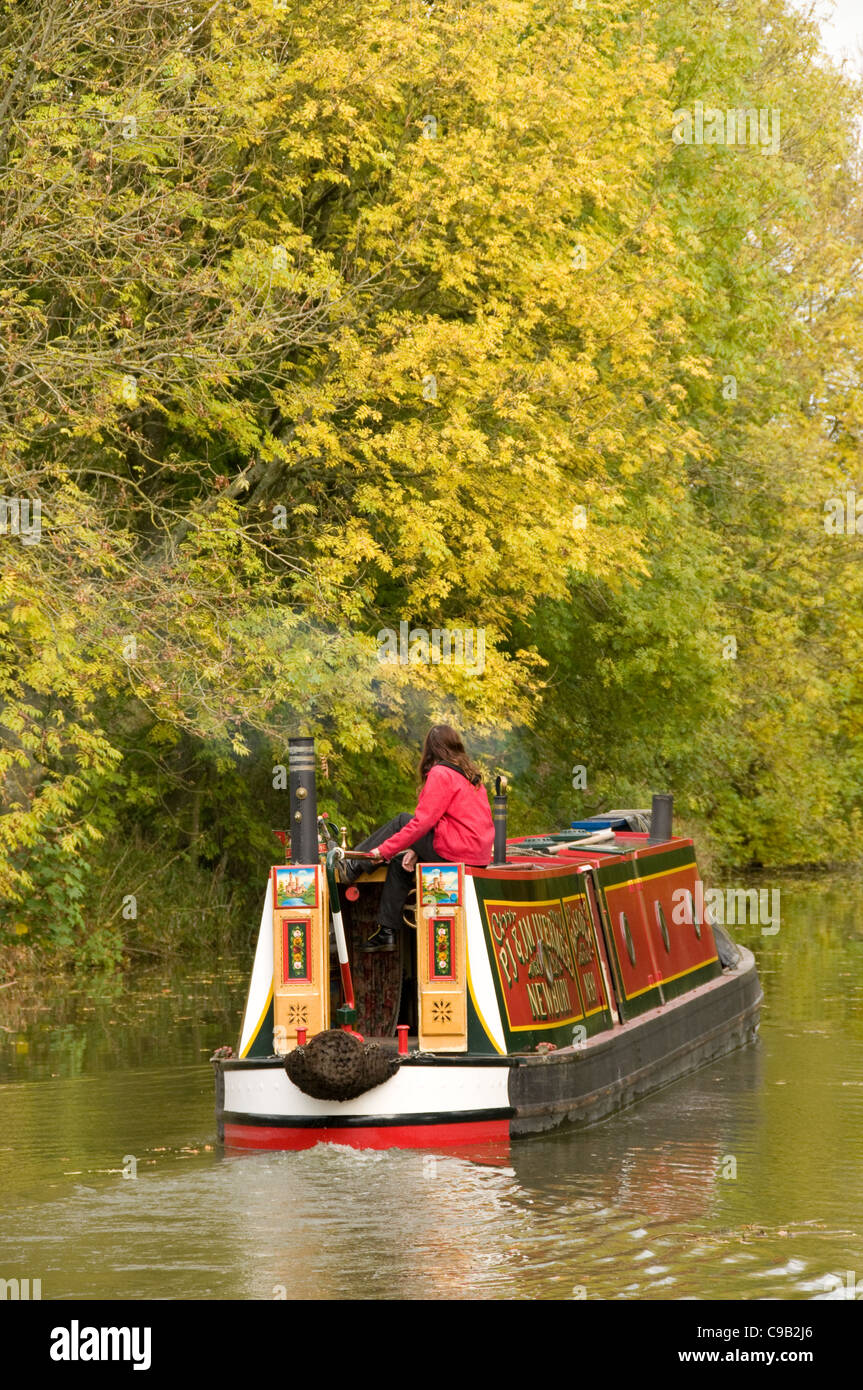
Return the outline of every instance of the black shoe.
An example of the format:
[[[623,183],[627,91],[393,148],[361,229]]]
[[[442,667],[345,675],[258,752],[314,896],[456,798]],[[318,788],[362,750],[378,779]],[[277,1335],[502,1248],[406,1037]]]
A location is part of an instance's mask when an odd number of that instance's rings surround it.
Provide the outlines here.
[[[379,925],[362,947],[364,952],[394,951],[396,944],[396,934],[394,929]]]
[[[363,874],[371,872],[385,861],[372,861],[352,859],[344,859],[340,861],[341,882],[350,885],[354,884]]]

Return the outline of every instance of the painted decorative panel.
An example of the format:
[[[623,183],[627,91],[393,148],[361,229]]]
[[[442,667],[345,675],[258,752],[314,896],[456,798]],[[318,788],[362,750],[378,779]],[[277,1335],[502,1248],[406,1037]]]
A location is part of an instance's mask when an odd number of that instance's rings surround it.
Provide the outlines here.
[[[460,865],[448,864],[425,864],[420,867],[421,891],[422,906],[458,905],[462,904],[462,871]]]
[[[282,923],[282,983],[297,980],[307,982],[311,981],[311,965],[309,949],[310,919],[293,919],[283,918]]]
[[[433,917],[428,923],[429,935],[429,980],[455,980],[454,918]]]
[[[316,866],[295,866],[278,866],[273,869],[274,889],[274,906],[278,908],[301,907],[318,908],[317,874]]]

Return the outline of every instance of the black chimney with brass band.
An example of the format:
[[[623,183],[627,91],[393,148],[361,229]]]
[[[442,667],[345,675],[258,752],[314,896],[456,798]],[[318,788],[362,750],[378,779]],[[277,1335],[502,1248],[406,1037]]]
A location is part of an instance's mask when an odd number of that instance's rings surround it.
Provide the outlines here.
[[[310,737],[294,737],[289,739],[289,782],[291,849],[291,862],[297,864],[315,864],[318,859],[318,840],[314,740]]]
[[[495,784],[495,795],[493,799],[494,849],[493,864],[498,865],[506,865],[507,815],[507,778],[503,776],[497,776]]]

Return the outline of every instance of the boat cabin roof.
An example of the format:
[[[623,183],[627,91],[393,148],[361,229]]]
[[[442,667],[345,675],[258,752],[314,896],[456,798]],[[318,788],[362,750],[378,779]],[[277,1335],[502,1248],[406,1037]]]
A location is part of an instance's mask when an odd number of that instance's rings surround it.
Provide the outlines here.
[[[652,840],[647,833],[615,829],[613,836],[599,843],[580,845],[579,840],[591,833],[578,827],[571,834],[559,833],[553,835],[516,837],[507,840],[507,866],[495,865],[481,872],[507,873],[511,870],[569,868],[588,864],[593,868],[634,852],[655,851],[660,852],[690,842],[680,837],[673,837],[667,840]]]

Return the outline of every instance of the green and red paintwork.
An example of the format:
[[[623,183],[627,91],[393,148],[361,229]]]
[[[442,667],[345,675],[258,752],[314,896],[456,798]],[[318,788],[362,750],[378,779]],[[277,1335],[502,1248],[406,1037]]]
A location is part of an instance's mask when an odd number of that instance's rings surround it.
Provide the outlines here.
[[[467,1051],[459,1053],[412,1052],[401,1058],[398,1075],[353,1102],[323,1104],[283,1093],[283,1059],[270,1056],[272,1005],[241,1059],[217,1062],[217,1109],[224,1142],[241,1147],[303,1148],[320,1141],[370,1147],[432,1147],[497,1142],[563,1125],[591,1124],[756,1037],[762,994],[752,955],[741,949],[737,966],[723,970],[710,923],[697,915],[697,868],[691,840],[673,837],[656,844],[645,834],[619,832],[612,845],[555,847],[553,855],[537,853],[534,842],[509,840],[506,866],[460,870],[458,894],[467,915]],[[453,969],[453,938],[437,936],[438,921],[429,920],[429,964],[445,978]],[[277,1108],[268,1113],[252,1097],[268,1087]],[[350,906],[345,907],[345,926],[351,935]],[[362,1000],[358,990],[359,1026],[363,1032]]]

